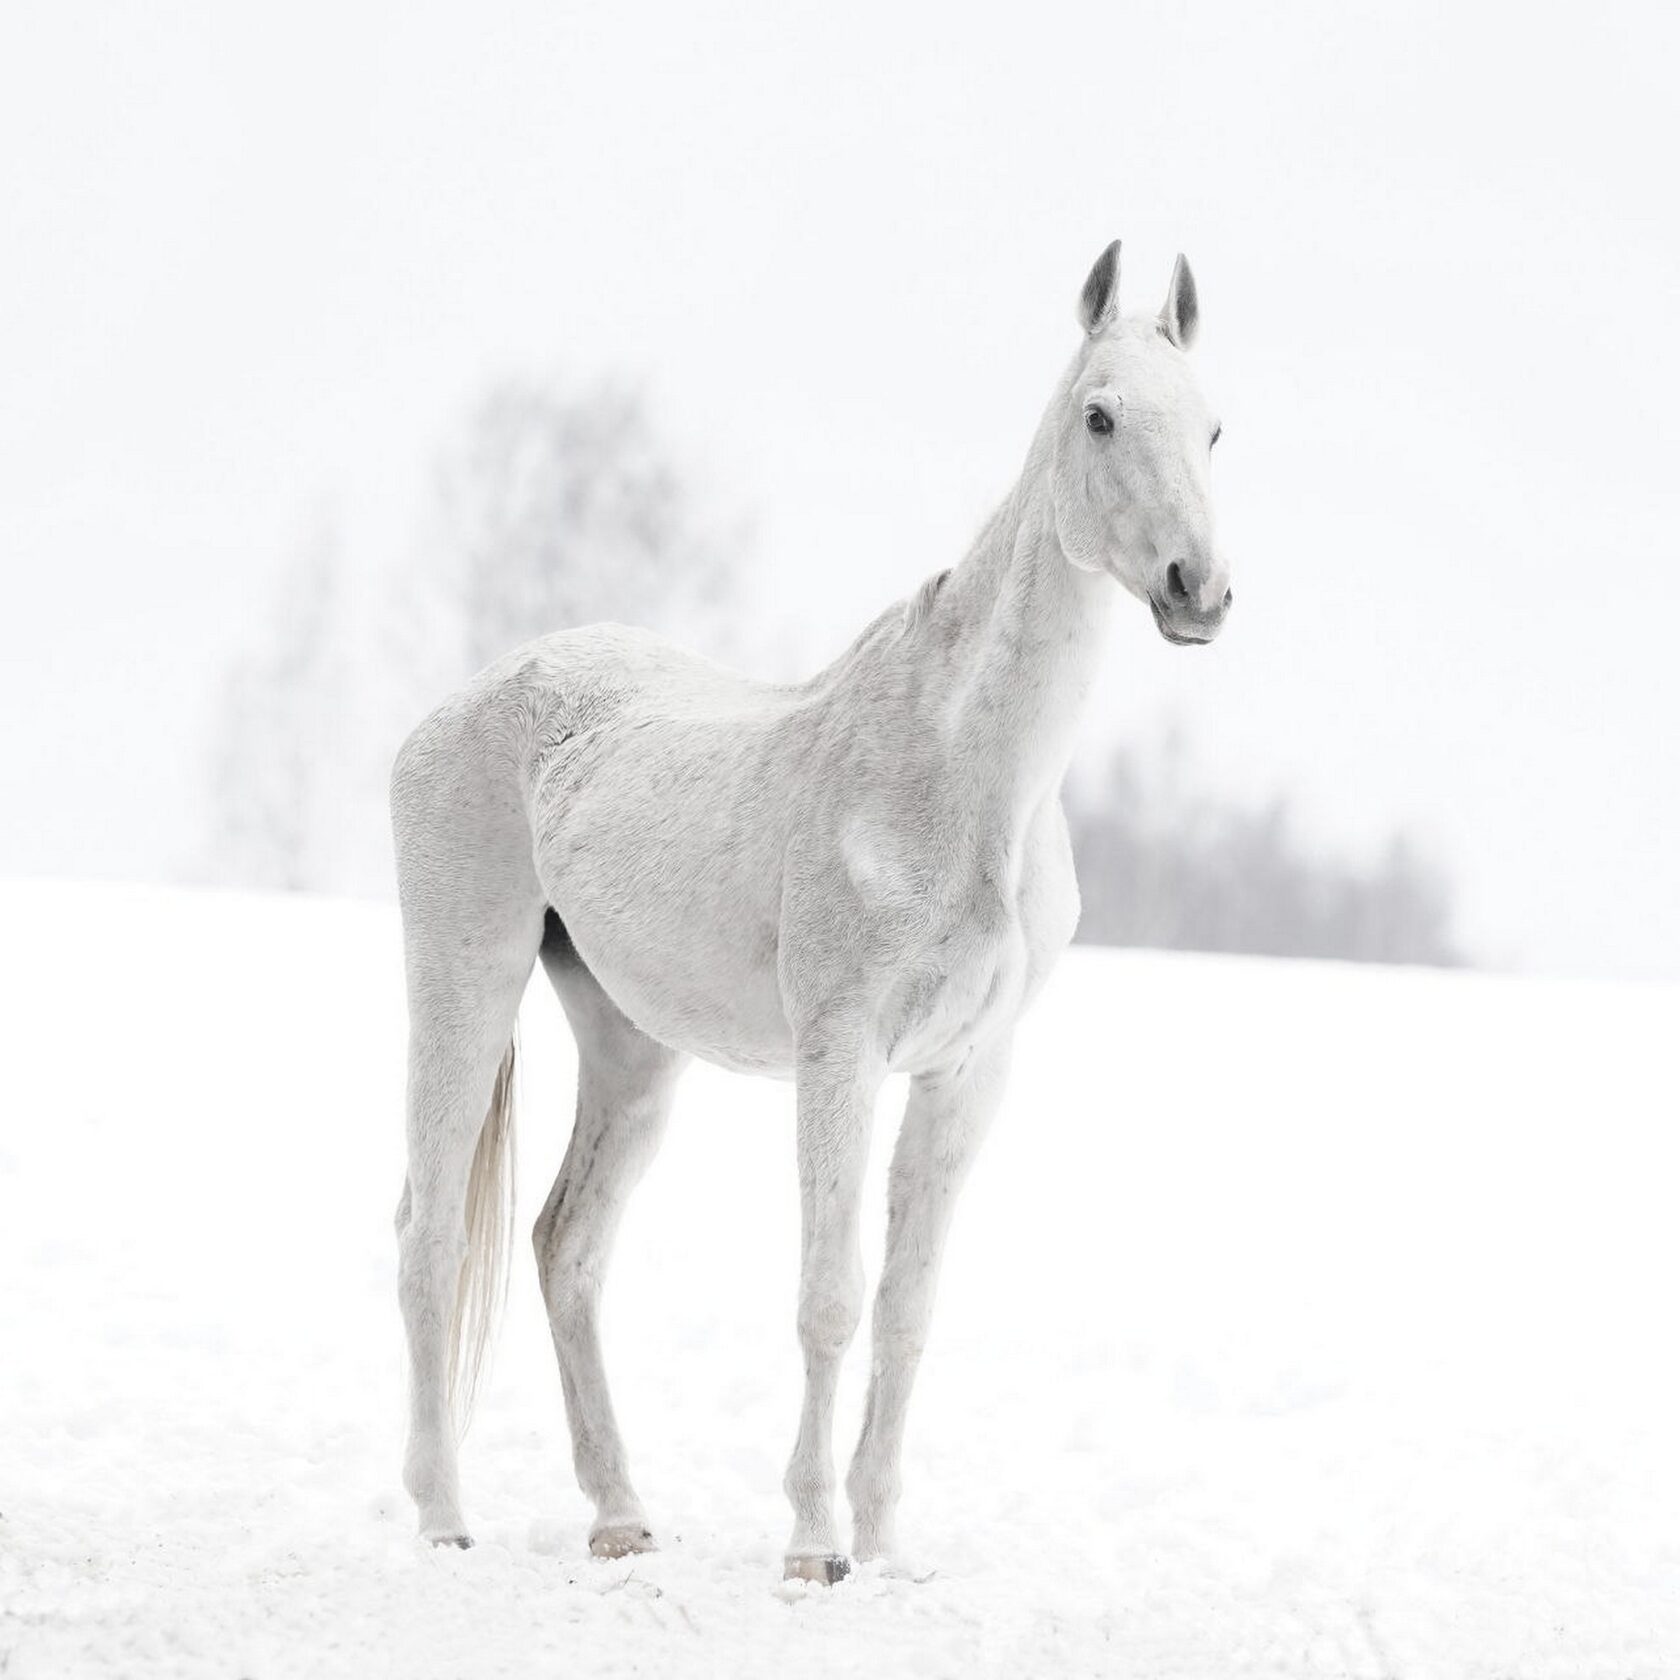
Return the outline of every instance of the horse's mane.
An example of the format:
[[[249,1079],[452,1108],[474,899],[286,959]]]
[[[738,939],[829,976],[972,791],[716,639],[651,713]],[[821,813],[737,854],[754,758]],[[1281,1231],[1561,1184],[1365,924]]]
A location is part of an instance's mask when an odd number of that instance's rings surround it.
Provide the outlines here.
[[[951,575],[951,568],[946,568],[928,579],[908,601],[900,604],[903,617],[903,627],[906,632],[914,630],[928,618],[939,594]]]
[[[879,614],[860,632],[843,652],[817,675],[815,681],[820,684],[845,670],[870,647],[890,636],[900,636],[912,632],[927,620],[943,587],[951,575],[951,568],[946,568],[926,580],[913,595],[897,601]]]

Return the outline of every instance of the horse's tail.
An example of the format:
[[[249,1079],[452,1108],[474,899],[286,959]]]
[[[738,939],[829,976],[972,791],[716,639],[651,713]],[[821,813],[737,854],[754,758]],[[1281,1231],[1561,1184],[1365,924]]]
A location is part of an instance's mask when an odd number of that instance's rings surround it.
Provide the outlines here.
[[[470,1166],[465,1209],[467,1249],[462,1263],[449,1324],[449,1403],[459,1431],[467,1426],[495,1327],[506,1295],[513,1218],[514,1110],[516,1038],[511,1039],[497,1072],[489,1105]]]

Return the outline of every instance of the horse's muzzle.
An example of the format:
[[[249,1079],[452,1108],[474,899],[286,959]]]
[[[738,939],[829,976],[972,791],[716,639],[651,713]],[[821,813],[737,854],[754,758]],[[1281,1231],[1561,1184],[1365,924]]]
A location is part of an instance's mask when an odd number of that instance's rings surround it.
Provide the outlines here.
[[[1203,613],[1187,603],[1177,602],[1164,603],[1151,593],[1149,600],[1156,625],[1163,638],[1175,645],[1202,645],[1212,641],[1218,634],[1229,612],[1233,594],[1228,587],[1219,605],[1211,612]]]

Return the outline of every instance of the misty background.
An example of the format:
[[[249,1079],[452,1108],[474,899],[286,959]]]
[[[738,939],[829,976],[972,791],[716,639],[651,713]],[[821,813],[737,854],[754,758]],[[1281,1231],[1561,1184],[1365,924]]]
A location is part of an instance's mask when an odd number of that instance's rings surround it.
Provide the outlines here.
[[[302,6],[280,17],[191,3],[147,10],[69,6],[0,25],[0,158],[11,252],[0,274],[3,803],[0,872],[378,894],[389,890],[384,773],[405,730],[480,664],[533,633],[605,616],[638,620],[766,677],[796,677],[831,659],[880,608],[955,560],[1010,484],[1076,334],[1071,303],[1093,257],[1118,233],[1127,307],[1155,309],[1182,248],[1202,290],[1201,378],[1224,424],[1214,485],[1239,602],[1216,647],[1176,650],[1123,602],[1068,791],[1091,940],[1680,978],[1680,783],[1671,742],[1680,681],[1665,644],[1680,588],[1673,552],[1676,239],[1667,181],[1676,24],[1656,9],[1048,7],[1026,37],[1007,13],[852,9]]]

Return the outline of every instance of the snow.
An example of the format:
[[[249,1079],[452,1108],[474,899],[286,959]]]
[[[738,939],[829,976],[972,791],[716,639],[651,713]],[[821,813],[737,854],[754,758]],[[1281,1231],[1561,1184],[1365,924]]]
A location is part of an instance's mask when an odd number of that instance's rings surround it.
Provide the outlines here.
[[[398,1480],[402,1376],[390,1222],[400,1184],[402,1013],[395,915],[381,906],[22,882],[2,887],[9,1098],[0,1136],[0,1665],[7,1680],[71,1676],[1069,1676],[1644,1677],[1680,1673],[1680,1358],[1675,1354],[1676,990],[1129,953],[1073,952],[1023,1028],[1011,1097],[960,1212],[906,1451],[905,1569],[866,1568],[838,1588],[785,1588],[777,1577],[788,1516],[778,1483],[797,1417],[796,1207],[789,1089],[696,1067],[685,1080],[670,1140],[628,1215],[607,1292],[608,1360],[637,1479],[665,1546],[620,1563],[590,1560],[533,1268],[519,1264],[500,1347],[462,1462],[474,1551],[423,1549]],[[561,1157],[569,1114],[569,1042],[554,1002],[534,989],[524,1019],[519,1201],[528,1224]],[[874,1156],[867,1259],[877,1262],[891,1086]],[[851,1356],[837,1452],[850,1450],[866,1360]]]

